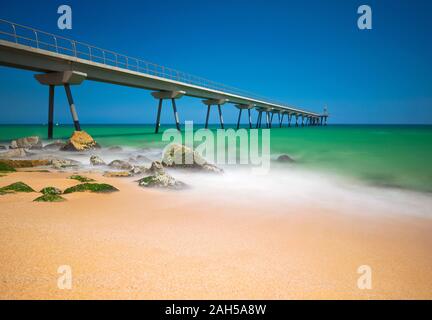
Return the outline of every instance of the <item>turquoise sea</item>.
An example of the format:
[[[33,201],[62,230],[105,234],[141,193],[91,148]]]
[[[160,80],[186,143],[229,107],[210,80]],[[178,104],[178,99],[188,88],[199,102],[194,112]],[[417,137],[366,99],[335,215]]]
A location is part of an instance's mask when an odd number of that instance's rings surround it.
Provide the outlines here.
[[[306,169],[319,170],[357,179],[366,183],[386,187],[391,187],[415,190],[425,192],[432,192],[432,126],[343,125],[330,125],[323,127],[275,128],[271,129],[271,151],[272,157],[276,157],[280,154],[288,154],[297,161],[297,165]],[[89,125],[83,124],[82,128],[90,134],[104,147],[117,145],[140,148],[157,148],[167,144],[161,140],[162,134],[154,135],[154,125]],[[0,144],[7,145],[11,139],[32,135],[38,135],[45,139],[47,134],[47,127],[42,125],[0,125]],[[72,134],[73,126],[60,125],[55,127],[54,134],[54,139],[66,139]],[[168,127],[161,126],[161,132]]]

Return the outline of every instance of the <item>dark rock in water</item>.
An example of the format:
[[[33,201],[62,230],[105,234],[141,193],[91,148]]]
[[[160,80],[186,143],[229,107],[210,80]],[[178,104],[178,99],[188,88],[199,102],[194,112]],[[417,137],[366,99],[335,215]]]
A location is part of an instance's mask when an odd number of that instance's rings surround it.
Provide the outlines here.
[[[160,188],[178,190],[187,188],[186,184],[180,181],[178,181],[171,176],[165,173],[161,174],[157,173],[154,175],[148,176],[143,178],[139,180],[138,181],[139,186],[153,188]]]
[[[106,164],[100,157],[96,155],[92,155],[90,158],[90,162],[93,166],[97,166],[106,165]]]
[[[0,150],[7,150],[7,147],[3,145],[0,145]]]
[[[30,137],[26,137],[14,140],[11,142],[10,147],[12,149],[22,148],[29,149],[42,149],[42,142],[39,136],[30,136]]]
[[[62,192],[59,188],[53,187],[44,187],[40,192],[45,195],[58,195],[62,194]]]
[[[146,156],[142,155],[137,155],[139,156],[136,156],[135,160],[137,161],[144,162],[152,162],[152,160]]]
[[[189,168],[198,169],[204,171],[216,173],[223,173],[223,169],[220,168],[215,165],[208,162],[197,152],[183,145],[175,144],[171,144],[164,152],[162,160],[162,164],[167,167],[180,168]]]
[[[276,161],[284,163],[293,163],[296,161],[289,156],[285,154],[282,155],[278,156],[278,157]]]
[[[133,168],[133,166],[129,163],[125,161],[121,160],[115,160],[108,164],[109,167],[112,167],[116,169],[123,170],[132,170]]]
[[[13,149],[10,149],[5,152],[1,152],[0,154],[0,158],[22,158],[27,156],[30,154],[23,148],[17,148]]]
[[[112,146],[108,148],[109,151],[118,152],[124,151],[123,150],[123,148],[119,146]]]
[[[84,131],[75,131],[69,140],[66,144],[66,145],[61,148],[62,151],[84,151],[96,149],[101,147],[96,143],[96,142],[89,134]]]
[[[64,147],[65,147],[66,143],[60,140],[57,140],[53,142],[44,146],[43,149],[44,150],[59,150]]]

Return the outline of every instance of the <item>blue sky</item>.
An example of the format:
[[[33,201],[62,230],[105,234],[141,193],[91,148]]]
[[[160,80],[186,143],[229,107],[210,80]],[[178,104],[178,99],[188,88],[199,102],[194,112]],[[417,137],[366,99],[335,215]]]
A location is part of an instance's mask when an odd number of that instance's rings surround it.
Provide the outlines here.
[[[0,18],[26,25],[171,67],[315,111],[321,111],[324,105],[328,105],[332,123],[432,123],[432,18],[432,1],[385,0],[373,1],[336,0],[270,1],[204,1],[33,1],[18,0],[0,2]],[[157,102],[151,96],[149,91],[87,81],[83,85],[72,88],[81,123],[155,123]],[[0,123],[45,123],[47,118],[48,89],[35,81],[32,72],[0,67]],[[181,120],[204,121],[206,110],[198,98],[182,98],[177,102]],[[73,12],[73,30],[59,30],[57,26],[57,7],[62,4],[71,5]],[[55,121],[62,123],[71,123],[64,90],[57,87]],[[357,27],[357,8],[363,4],[371,5],[373,13],[373,29],[360,31]],[[223,110],[226,122],[235,122],[238,111],[231,105],[224,105]],[[173,119],[171,107],[167,102],[162,115],[162,123],[171,123]],[[214,109],[210,120],[217,123],[217,113]]]

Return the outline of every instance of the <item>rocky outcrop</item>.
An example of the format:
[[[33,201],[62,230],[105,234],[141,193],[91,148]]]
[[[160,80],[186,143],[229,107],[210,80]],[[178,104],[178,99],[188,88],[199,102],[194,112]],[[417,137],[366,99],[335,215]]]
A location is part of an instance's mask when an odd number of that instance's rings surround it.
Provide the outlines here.
[[[52,167],[59,170],[70,167],[74,167],[79,165],[79,162],[74,160],[66,159],[52,159],[51,162]]]
[[[47,166],[51,164],[53,160],[43,159],[39,159],[21,160],[17,160],[3,159],[5,160],[0,160],[0,163],[4,163],[9,166],[13,168],[29,168],[34,167]]]
[[[165,173],[161,174],[158,173],[153,175],[145,177],[139,180],[138,181],[139,186],[143,187],[154,188],[158,188],[178,190],[182,189],[187,188],[186,184],[182,182],[177,180],[171,176]]]
[[[29,149],[42,149],[42,140],[37,136],[30,136],[28,137],[20,138],[12,141],[10,145],[11,150],[12,149],[22,148]]]
[[[45,150],[54,150],[52,151],[63,149],[61,148],[65,147],[66,143],[60,140],[57,140],[44,146],[43,147],[42,149]]]
[[[62,151],[84,151],[96,149],[101,147],[96,143],[96,142],[89,134],[84,131],[75,131],[71,137],[66,144],[66,145],[61,148]]]
[[[97,166],[106,165],[106,164],[100,157],[96,155],[92,155],[90,158],[90,162],[93,166]]]
[[[0,150],[7,150],[7,147],[3,145],[0,145]]]
[[[107,149],[110,151],[115,152],[119,152],[123,151],[122,147],[118,146],[112,146]]]
[[[223,173],[223,170],[215,165],[208,162],[198,153],[190,148],[183,145],[176,144],[172,144],[166,148],[163,155],[162,162],[163,166],[177,168],[191,168],[209,172],[218,173]]]
[[[133,174],[129,171],[113,171],[109,172],[105,172],[103,176],[112,178],[116,178],[131,177]]]
[[[62,194],[62,192],[59,188],[55,187],[45,187],[39,192],[45,195],[58,195]]]
[[[165,173],[164,168],[162,163],[158,161],[153,161],[149,169],[146,170],[147,173],[152,174],[161,174]]]
[[[129,163],[125,161],[121,160],[114,160],[108,164],[108,166],[119,170],[132,170],[133,168],[133,166]]]
[[[278,159],[277,157],[276,161],[284,163],[292,163],[296,161],[289,156],[285,154],[282,155],[278,156]]]
[[[1,152],[0,154],[0,158],[22,158],[27,156],[30,154],[23,148],[17,148],[13,149],[10,149],[5,152]]]

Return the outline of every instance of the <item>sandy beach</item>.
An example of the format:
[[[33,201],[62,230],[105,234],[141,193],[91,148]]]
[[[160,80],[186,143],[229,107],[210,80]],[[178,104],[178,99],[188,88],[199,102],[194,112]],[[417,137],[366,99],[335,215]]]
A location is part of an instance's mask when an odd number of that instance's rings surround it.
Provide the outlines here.
[[[68,201],[59,203],[34,203],[37,193],[19,193],[0,196],[0,299],[291,299],[432,299],[432,220],[428,217],[388,214],[364,214],[368,206],[340,206],[339,210],[309,201],[295,201],[289,196],[257,199],[247,195],[236,197],[238,201],[225,200],[215,192],[169,191],[140,188],[134,182],[135,178],[107,178],[98,173],[82,173],[100,182],[107,182],[121,191],[110,194],[74,193],[64,196]],[[67,172],[26,172],[22,170],[0,177],[0,187],[20,180],[37,190],[50,185],[63,189],[77,184]],[[71,290],[57,288],[58,266],[70,265],[74,284]],[[360,265],[369,265],[372,271],[372,290],[360,290],[357,285],[358,275],[357,270]]]

